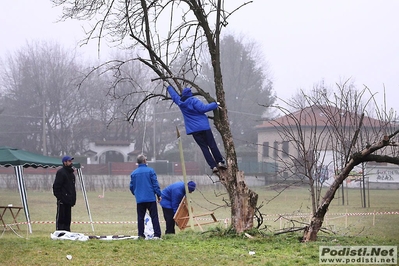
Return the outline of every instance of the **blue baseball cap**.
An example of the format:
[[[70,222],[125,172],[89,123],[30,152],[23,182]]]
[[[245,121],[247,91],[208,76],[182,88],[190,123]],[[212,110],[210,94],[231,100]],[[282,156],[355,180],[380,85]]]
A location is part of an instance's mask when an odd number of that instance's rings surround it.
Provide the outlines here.
[[[74,160],[74,157],[66,156],[65,155],[62,159],[62,161],[63,163],[67,161],[71,161]]]

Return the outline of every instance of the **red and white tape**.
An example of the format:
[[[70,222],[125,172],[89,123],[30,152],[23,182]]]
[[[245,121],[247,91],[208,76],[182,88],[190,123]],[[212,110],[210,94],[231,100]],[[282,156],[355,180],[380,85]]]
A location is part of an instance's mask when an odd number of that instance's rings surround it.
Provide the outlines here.
[[[359,212],[353,213],[327,213],[325,217],[338,216],[361,216],[384,215],[399,215],[399,211],[388,211],[384,212],[367,212],[363,213]],[[267,214],[264,220],[275,220],[281,217],[310,217],[312,213],[297,213],[291,214],[285,213],[287,214]],[[92,221],[94,222],[86,221],[72,221],[73,224],[136,224],[138,221]],[[31,221],[30,224],[54,224],[56,221]],[[28,224],[28,222],[18,222],[20,223],[6,224],[6,226],[10,226]],[[224,219],[218,219],[219,222],[223,222],[225,224],[229,224],[229,217]],[[201,218],[200,220],[213,220],[210,218]],[[159,221],[162,223],[165,221]],[[270,218],[275,217],[277,218]]]

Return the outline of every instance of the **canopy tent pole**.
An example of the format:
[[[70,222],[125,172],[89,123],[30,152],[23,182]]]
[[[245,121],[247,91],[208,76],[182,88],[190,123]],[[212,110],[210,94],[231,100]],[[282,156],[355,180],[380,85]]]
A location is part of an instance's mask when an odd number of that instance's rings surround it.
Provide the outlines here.
[[[28,225],[29,233],[32,233],[31,223],[28,205],[27,198],[26,189],[24,180],[23,175],[23,167],[22,165],[18,165],[14,167],[15,175],[16,175],[19,192],[21,199],[21,203],[22,203],[26,219]]]
[[[79,179],[81,184],[83,196],[85,201],[86,207],[88,214],[90,222],[92,229],[93,233],[94,232],[94,228],[91,214],[88,200],[86,190],[84,179],[81,168],[77,168],[77,171]]]
[[[12,166],[14,169],[17,181],[20,196],[29,230],[30,233],[32,233],[31,223],[28,205],[25,182],[23,174],[23,168],[27,167],[31,167],[35,168],[40,167],[46,168],[49,167],[54,168],[64,166],[60,159],[30,152],[10,147],[0,147],[0,165],[7,167]],[[80,163],[76,163],[75,166],[77,170],[79,178],[82,185],[82,190],[90,220],[93,232],[94,229],[90,211],[86,193],[86,190]]]

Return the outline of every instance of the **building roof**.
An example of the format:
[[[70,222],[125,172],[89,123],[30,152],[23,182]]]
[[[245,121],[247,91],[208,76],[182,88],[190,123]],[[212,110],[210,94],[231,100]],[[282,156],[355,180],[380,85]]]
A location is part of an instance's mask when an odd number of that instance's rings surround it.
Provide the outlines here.
[[[354,113],[331,106],[326,106],[324,105],[320,106],[316,106],[307,107],[298,111],[282,116],[272,120],[265,121],[261,124],[254,127],[259,130],[263,129],[272,128],[278,127],[299,125],[302,126],[326,126],[331,125],[350,126],[357,125],[362,115]],[[381,126],[384,122],[376,119],[365,116],[363,120],[363,126],[368,127]]]
[[[110,141],[104,140],[106,141],[94,141],[95,145],[98,146],[128,146],[132,143],[129,141],[113,140],[108,140]]]
[[[83,154],[88,156],[90,156],[88,157],[93,156],[97,154],[97,152],[89,149],[90,150],[85,151]]]

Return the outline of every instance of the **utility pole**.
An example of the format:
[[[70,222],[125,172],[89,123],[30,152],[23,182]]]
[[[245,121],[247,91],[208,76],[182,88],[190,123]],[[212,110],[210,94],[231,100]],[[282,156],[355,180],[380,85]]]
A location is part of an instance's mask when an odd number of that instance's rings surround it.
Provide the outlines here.
[[[46,111],[46,106],[44,101],[43,105],[42,114],[42,141],[43,141],[42,145],[43,151],[43,155],[47,156],[47,152],[46,137],[46,121],[45,117]]]
[[[153,119],[153,159],[155,163],[156,160],[156,121],[155,114],[155,110],[154,108]]]

